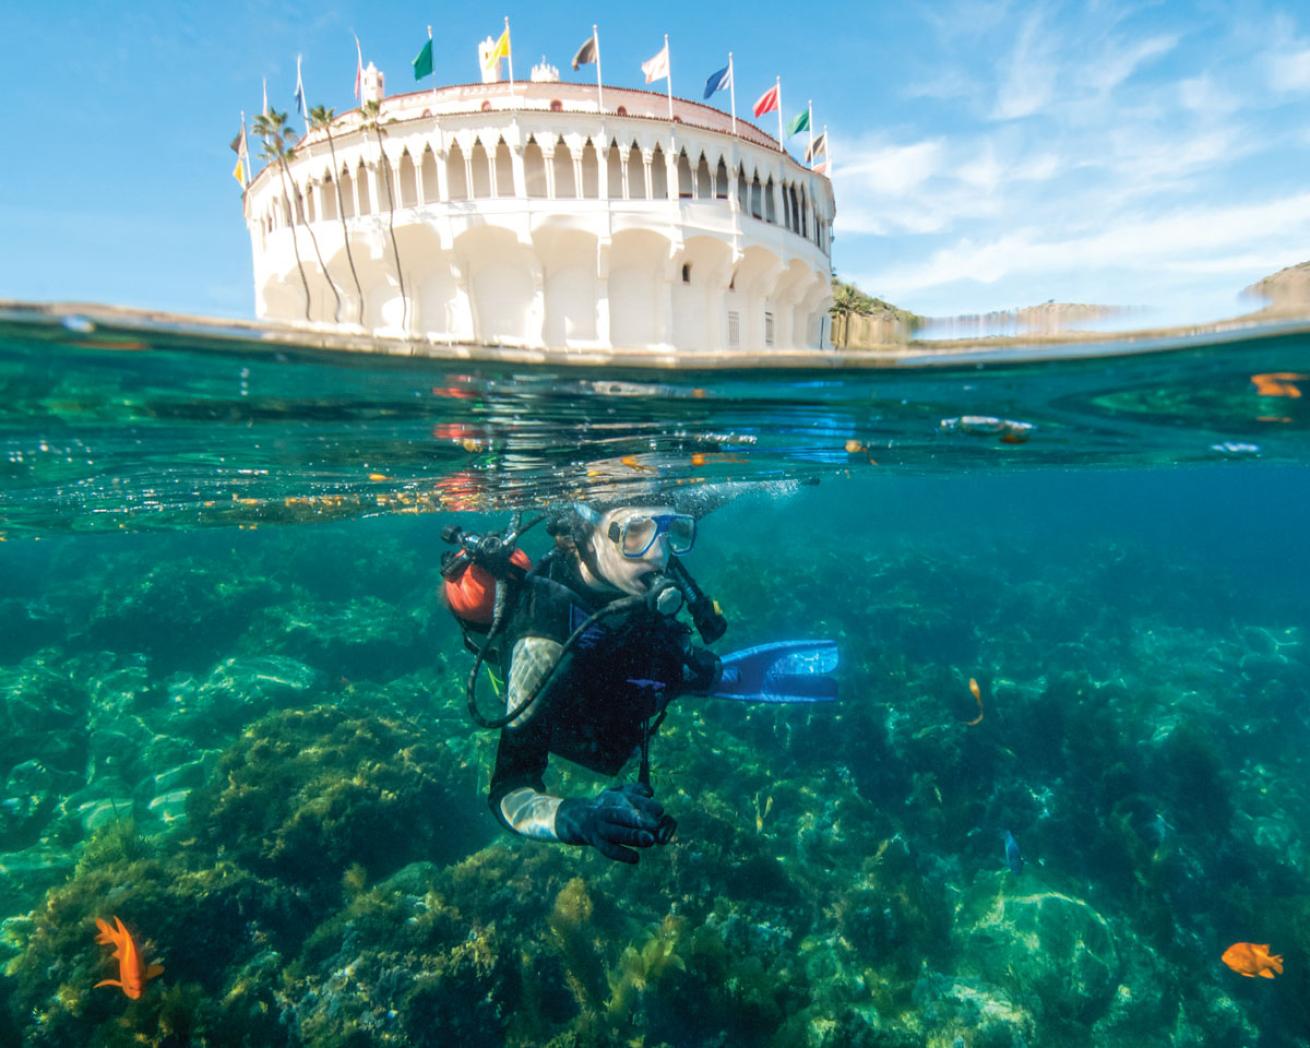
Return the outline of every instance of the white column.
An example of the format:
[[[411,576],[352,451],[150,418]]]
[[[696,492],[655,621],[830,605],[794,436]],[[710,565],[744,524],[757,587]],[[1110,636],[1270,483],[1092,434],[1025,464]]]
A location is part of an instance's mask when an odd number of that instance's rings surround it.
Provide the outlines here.
[[[545,172],[546,190],[546,197],[551,200],[556,199],[556,193],[554,163],[555,150],[553,148],[550,152],[542,151]],[[563,142],[556,144],[556,149],[563,148]]]

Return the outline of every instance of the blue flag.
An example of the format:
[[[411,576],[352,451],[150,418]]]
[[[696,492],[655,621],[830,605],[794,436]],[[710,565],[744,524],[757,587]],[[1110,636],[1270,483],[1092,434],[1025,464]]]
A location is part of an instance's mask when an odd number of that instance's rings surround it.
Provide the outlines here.
[[[731,66],[725,66],[724,68],[714,73],[707,79],[703,97],[708,100],[715,92],[727,89],[732,85]]]

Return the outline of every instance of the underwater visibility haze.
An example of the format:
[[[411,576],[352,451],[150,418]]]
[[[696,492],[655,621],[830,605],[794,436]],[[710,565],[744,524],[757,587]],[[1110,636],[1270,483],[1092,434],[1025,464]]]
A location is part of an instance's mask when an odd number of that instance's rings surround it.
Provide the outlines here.
[[[796,1045],[801,1046],[1310,1045],[1310,557],[1310,330],[1292,327],[1054,354],[986,352],[865,369],[626,371],[350,356],[148,325],[131,327],[8,311],[0,331],[0,1045]],[[651,784],[678,832],[634,865],[504,832],[485,803],[498,737],[468,720],[464,685],[473,661],[440,594],[443,527],[483,533],[536,508],[703,491],[713,495],[685,564],[729,622],[719,653],[790,638],[833,638],[840,654],[837,701],[780,705],[683,696],[650,745]],[[559,796],[593,796],[612,781],[554,759],[546,786]],[[540,528],[523,539],[534,561],[551,543]],[[484,675],[478,695],[490,715],[494,686]]]

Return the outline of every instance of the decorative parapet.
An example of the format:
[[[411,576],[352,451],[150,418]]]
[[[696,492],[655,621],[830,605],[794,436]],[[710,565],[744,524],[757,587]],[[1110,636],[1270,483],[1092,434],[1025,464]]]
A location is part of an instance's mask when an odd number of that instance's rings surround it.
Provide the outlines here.
[[[606,86],[602,113],[595,86],[542,82],[462,85],[385,99],[374,131],[358,110],[349,113],[303,138],[290,165],[289,186],[274,168],[261,172],[247,192],[246,209],[254,253],[257,313],[268,318],[329,327],[451,342],[479,342],[563,349],[652,348],[661,351],[825,346],[833,197],[830,183],[777,149],[777,141],[740,119],[734,136],[726,113],[678,98],[670,122],[666,95]]]

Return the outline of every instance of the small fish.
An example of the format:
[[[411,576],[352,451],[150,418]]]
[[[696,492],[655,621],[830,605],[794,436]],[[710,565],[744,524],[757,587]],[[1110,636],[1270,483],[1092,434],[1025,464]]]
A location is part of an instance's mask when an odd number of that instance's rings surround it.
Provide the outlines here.
[[[1223,963],[1242,976],[1250,978],[1260,977],[1270,979],[1283,972],[1283,956],[1269,954],[1269,944],[1257,944],[1238,942],[1230,946],[1221,957]]]
[[[105,986],[118,986],[131,999],[136,1000],[142,996],[145,982],[163,973],[164,967],[155,963],[145,967],[134,940],[119,918],[115,916],[113,926],[101,918],[95,918],[99,932],[95,942],[105,945],[113,945],[115,949],[109,959],[119,961],[119,980],[106,979],[96,983],[94,988]]]
[[[979,711],[977,717],[967,722],[966,726],[975,726],[981,723],[984,718],[984,708],[981,691],[980,687],[976,679],[971,677],[969,681],[969,689],[976,702]]]
[[[1011,873],[1017,876],[1022,873],[1024,862],[1018,843],[1010,831],[1006,829],[1004,839],[1006,860]]]

